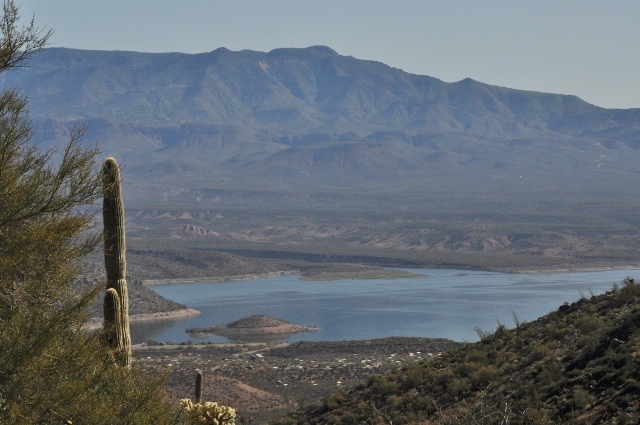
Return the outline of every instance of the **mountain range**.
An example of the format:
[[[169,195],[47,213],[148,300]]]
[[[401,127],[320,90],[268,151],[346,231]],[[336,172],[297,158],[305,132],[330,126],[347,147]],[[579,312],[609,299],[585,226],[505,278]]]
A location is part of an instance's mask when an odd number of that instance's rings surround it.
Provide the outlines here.
[[[484,84],[468,78],[451,84],[429,76],[414,75],[381,63],[340,55],[324,45],[305,48],[282,48],[265,53],[247,50],[235,52],[224,48],[200,54],[97,51],[51,48],[34,57],[29,68],[3,74],[3,87],[17,87],[28,97],[36,141],[46,147],[57,145],[66,137],[67,128],[77,123],[90,125],[84,143],[91,144],[97,141],[103,155],[116,157],[124,165],[131,197],[141,202],[226,202],[231,193],[251,191],[265,193],[264,200],[290,190],[355,192],[436,192],[560,196],[637,196],[636,180],[640,167],[640,109],[615,110],[598,107],[573,96],[525,91]]]

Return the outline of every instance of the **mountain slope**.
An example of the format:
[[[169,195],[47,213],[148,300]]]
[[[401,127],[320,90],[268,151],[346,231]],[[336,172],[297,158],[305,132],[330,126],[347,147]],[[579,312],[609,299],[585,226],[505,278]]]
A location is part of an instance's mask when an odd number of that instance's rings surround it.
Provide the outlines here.
[[[133,124],[160,126],[184,123],[233,124],[256,129],[269,127],[280,133],[311,132],[320,130],[344,133],[349,130],[361,134],[377,131],[403,131],[411,134],[424,133],[459,132],[476,136],[521,138],[556,134],[580,136],[586,131],[599,132],[639,122],[639,110],[618,111],[599,108],[572,96],[528,92],[487,85],[468,79],[455,83],[446,83],[431,77],[409,74],[380,63],[341,56],[327,47],[315,46],[304,49],[277,49],[267,53],[249,51],[233,52],[223,48],[207,53],[194,55],[173,53],[157,54],[51,49],[39,55],[27,71],[8,75],[6,85],[19,84],[29,96],[34,117],[87,120],[100,118]]]
[[[328,396],[322,403],[310,406],[274,422],[278,424],[410,423],[417,424],[508,423],[521,424],[566,423],[572,424],[637,423],[640,419],[640,404],[638,400],[640,367],[640,285],[626,279],[621,287],[606,294],[563,305],[558,310],[531,323],[521,324],[509,332],[503,324],[492,334],[479,330],[482,340],[383,376],[373,376],[364,384],[353,390]]]
[[[103,154],[122,158],[128,169],[135,199],[152,202],[172,202],[174,192],[206,188],[310,188],[377,189],[382,178],[386,190],[437,188],[444,191],[477,190],[493,193],[533,191],[586,192],[594,190],[609,194],[633,188],[640,162],[640,109],[610,110],[591,105],[574,96],[538,93],[488,85],[468,79],[449,84],[432,77],[409,74],[381,63],[342,56],[325,46],[315,46],[304,49],[277,49],[270,52],[216,50],[203,54],[115,52],[51,49],[37,56],[29,69],[4,75],[4,86],[19,86],[29,98],[37,142],[49,147],[63,140],[67,126],[79,121],[90,124],[87,141],[98,140]]]

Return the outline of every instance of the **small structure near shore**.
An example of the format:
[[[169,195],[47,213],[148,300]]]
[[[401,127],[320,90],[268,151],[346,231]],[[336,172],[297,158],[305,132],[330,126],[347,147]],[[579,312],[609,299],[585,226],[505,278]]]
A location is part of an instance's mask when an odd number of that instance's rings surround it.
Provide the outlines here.
[[[290,322],[265,315],[252,315],[227,324],[185,329],[193,337],[206,337],[208,333],[223,336],[233,340],[254,340],[277,339],[285,338],[292,334],[302,332],[307,332],[319,330],[318,327],[293,325]]]

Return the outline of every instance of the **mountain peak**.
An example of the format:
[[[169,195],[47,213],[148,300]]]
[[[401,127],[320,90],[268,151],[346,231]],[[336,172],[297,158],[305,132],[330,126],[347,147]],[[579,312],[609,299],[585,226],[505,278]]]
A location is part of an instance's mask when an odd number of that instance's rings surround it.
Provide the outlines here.
[[[216,54],[220,54],[233,52],[227,48],[223,47],[220,47],[209,53]]]
[[[310,55],[317,57],[323,57],[340,56],[337,52],[329,47],[321,45],[316,45],[305,48],[280,48],[271,50],[267,55],[274,56],[289,56]]]
[[[306,51],[316,53],[314,54],[325,56],[337,56],[338,54],[336,51],[331,48],[327,46],[321,45],[314,45],[316,46],[311,46],[305,49]]]

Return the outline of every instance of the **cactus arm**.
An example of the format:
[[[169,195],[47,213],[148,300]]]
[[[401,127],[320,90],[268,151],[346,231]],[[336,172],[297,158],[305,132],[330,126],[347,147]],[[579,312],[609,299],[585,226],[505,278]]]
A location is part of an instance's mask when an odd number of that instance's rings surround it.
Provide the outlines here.
[[[123,342],[120,325],[118,326],[121,320],[121,310],[119,297],[117,291],[112,288],[108,288],[105,294],[103,307],[104,309],[104,320],[105,338],[108,346],[113,349],[113,351],[119,355],[123,347]]]
[[[124,218],[124,208],[121,193],[120,173],[117,162],[112,158],[108,158],[105,162],[102,169],[104,198],[103,202],[104,240],[104,254],[107,279],[107,290],[112,289],[116,291],[120,307],[120,316],[117,322],[118,332],[121,336],[122,344],[121,354],[119,363],[124,366],[131,365],[131,342],[129,325],[128,298],[126,276],[126,244]]]

